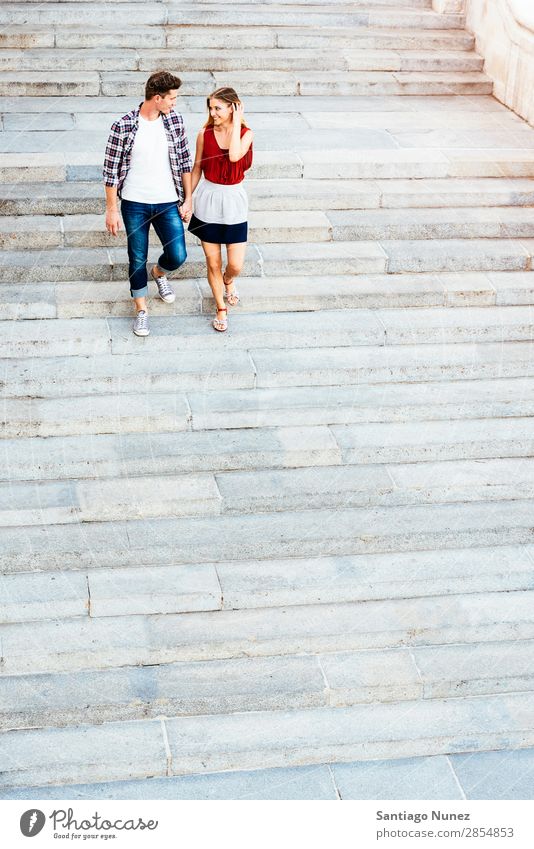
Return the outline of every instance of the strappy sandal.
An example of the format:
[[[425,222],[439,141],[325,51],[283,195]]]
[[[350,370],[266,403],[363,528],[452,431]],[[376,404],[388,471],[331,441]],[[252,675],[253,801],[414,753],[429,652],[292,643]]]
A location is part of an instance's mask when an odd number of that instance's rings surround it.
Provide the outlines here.
[[[212,320],[212,325],[216,331],[223,332],[227,330],[228,325],[228,321],[227,317],[224,319],[220,319],[216,317]],[[227,308],[221,308],[216,312],[222,312],[227,313]]]
[[[235,306],[239,303],[240,299],[238,291],[235,288],[233,292],[226,291],[226,286],[232,285],[233,279],[231,283],[226,283],[225,278],[225,274],[223,274],[223,282],[225,287],[225,291],[223,297],[227,301],[230,306]]]

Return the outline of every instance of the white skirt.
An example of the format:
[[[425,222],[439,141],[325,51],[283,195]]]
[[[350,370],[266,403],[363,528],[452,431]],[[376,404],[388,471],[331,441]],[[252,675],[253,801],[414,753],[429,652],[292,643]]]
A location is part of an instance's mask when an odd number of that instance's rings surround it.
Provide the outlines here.
[[[246,222],[248,217],[248,198],[242,182],[238,184],[230,185],[218,184],[202,179],[197,188],[194,197],[194,216],[204,223],[226,224],[230,225]]]

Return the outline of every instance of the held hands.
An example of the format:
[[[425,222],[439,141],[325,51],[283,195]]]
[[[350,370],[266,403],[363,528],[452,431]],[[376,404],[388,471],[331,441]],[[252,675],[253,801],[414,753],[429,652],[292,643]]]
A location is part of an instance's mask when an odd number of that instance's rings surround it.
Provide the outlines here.
[[[179,213],[181,218],[185,223],[189,222],[192,216],[192,199],[186,199],[183,204],[179,208]]]
[[[110,210],[106,210],[105,223],[107,231],[113,236],[117,236],[120,229],[120,217],[118,212],[115,208]]]

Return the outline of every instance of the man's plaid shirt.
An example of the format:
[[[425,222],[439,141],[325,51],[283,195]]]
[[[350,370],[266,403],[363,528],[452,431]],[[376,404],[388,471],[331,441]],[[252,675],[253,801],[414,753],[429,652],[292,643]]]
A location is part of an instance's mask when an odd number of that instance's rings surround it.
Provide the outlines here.
[[[130,167],[133,146],[139,123],[140,106],[116,121],[112,126],[106,147],[103,172],[105,186],[117,186],[119,196]],[[167,135],[170,165],[180,204],[184,202],[184,195],[181,174],[192,170],[192,162],[182,116],[172,110],[168,115],[162,114],[163,123]]]

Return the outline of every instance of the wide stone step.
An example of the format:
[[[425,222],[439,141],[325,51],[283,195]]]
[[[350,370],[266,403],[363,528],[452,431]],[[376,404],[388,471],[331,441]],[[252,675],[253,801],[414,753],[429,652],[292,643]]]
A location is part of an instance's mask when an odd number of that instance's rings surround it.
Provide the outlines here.
[[[228,49],[220,50],[207,48],[202,51],[183,49],[177,54],[178,64],[189,72],[202,71],[292,70],[300,74],[308,70],[339,71],[481,71],[484,59],[476,54],[464,51],[389,50],[383,51],[342,49],[337,51],[288,47],[264,49],[247,47],[237,50]],[[171,48],[164,51],[124,49],[118,54],[116,50],[87,48],[69,49],[57,48],[51,49],[25,49],[17,50],[3,49],[0,54],[0,71],[31,71],[38,67],[41,71],[55,71],[59,66],[62,71],[150,71],[154,68],[175,63]]]
[[[166,26],[166,47],[193,50],[214,48],[219,49],[241,49],[245,43],[250,47],[271,48],[327,49],[414,50],[419,50],[423,44],[428,48],[471,51],[474,47],[474,36],[460,29],[433,29],[412,27],[408,28],[367,27],[346,25],[342,28],[331,28],[323,24],[320,28],[304,27],[279,27],[275,25],[268,27],[238,27]],[[80,33],[77,41],[75,32],[71,29],[56,33],[56,45],[61,46],[101,46],[105,44],[102,34],[94,36],[94,41]],[[134,46],[144,47],[142,42]],[[128,42],[127,47],[135,45]],[[43,47],[52,46],[44,43]],[[13,47],[19,46],[14,42]]]
[[[526,128],[518,129],[513,121],[508,127],[462,131],[455,129],[421,127],[409,133],[406,129],[354,127],[349,120],[344,128],[315,127],[311,133],[306,113],[300,115],[286,114],[269,118],[265,113],[253,116],[250,120],[255,131],[255,150],[258,158],[252,168],[252,175],[268,178],[264,154],[280,169],[281,165],[300,164],[299,154],[313,154],[317,160],[319,151],[328,149],[331,154],[346,158],[346,150],[385,151],[393,152],[403,150],[420,149],[448,151],[455,146],[472,154],[486,146],[497,158],[510,142],[510,133],[514,133],[514,143],[532,152],[534,141],[530,130]],[[65,112],[43,117],[41,132],[26,134],[26,116],[12,113],[3,119],[7,128],[0,135],[0,152],[5,153],[64,153],[66,161],[74,158],[82,163],[78,151],[82,149],[93,152],[93,160],[99,154],[101,159],[109,134],[109,129],[118,115],[103,113],[77,114],[73,116]],[[185,117],[185,127],[190,139],[195,139],[203,119],[200,115]],[[273,139],[284,138],[285,151],[272,151],[280,142]]]
[[[245,43],[250,48],[295,48],[296,44],[300,49],[319,48],[339,48],[381,50],[419,50],[422,43],[428,48],[471,51],[474,46],[474,36],[461,30],[451,30],[366,28],[362,27],[329,29],[323,26],[320,31],[311,28],[239,27],[219,28],[165,26],[128,26],[128,31],[108,31],[88,25],[43,26],[31,24],[31,30],[28,26],[12,25],[0,34],[0,47],[8,49],[61,48],[65,49],[104,48],[179,48],[183,50],[194,50],[216,48],[221,52],[242,49]]]
[[[47,71],[45,79],[40,71],[19,70],[21,71],[3,71],[0,86],[0,96],[68,96],[75,95],[96,96],[100,94],[142,96],[143,88],[147,76],[146,72],[120,72],[115,75],[108,72],[100,74],[95,71]],[[190,73],[186,72],[183,76],[183,95],[205,95],[213,89],[213,76],[208,73]]]
[[[338,557],[319,557],[234,561],[219,561],[215,564],[161,565],[138,568],[96,568],[89,571],[37,572],[4,575],[1,584],[0,621],[2,625],[45,620],[65,620],[89,615],[93,618],[188,613],[196,611],[291,607],[298,605],[323,605],[407,597],[407,586],[411,598],[440,595],[505,592],[530,590],[534,548],[530,545],[394,552]]]
[[[97,726],[85,725],[63,729],[11,731],[4,735],[5,770],[2,780],[5,789],[31,785],[49,785],[88,781],[107,781],[200,773],[217,770],[247,769],[350,761],[356,759],[375,760],[488,749],[493,750],[532,746],[532,693],[488,696],[377,705],[359,705],[348,708],[313,708],[305,710],[260,712],[109,723]]]
[[[460,14],[438,14],[426,9],[422,10],[392,9],[385,6],[379,7],[373,6],[360,9],[351,4],[351,8],[336,4],[330,4],[316,10],[311,6],[305,10],[294,6],[280,4],[275,8],[268,4],[240,5],[239,14],[240,26],[271,27],[277,29],[281,27],[307,27],[317,29],[327,28],[386,27],[433,29],[452,29],[463,28],[466,19]],[[235,26],[235,21],[230,10],[213,3],[202,4],[202,6],[170,3],[167,23],[171,25],[214,27],[224,27]]]
[[[493,800],[499,798],[530,800],[531,773],[534,762],[534,749],[524,748],[442,756],[389,759],[374,762],[358,761],[349,763],[194,774],[183,776],[71,785],[23,786],[2,792],[5,800],[96,800],[207,800],[325,800],[334,801],[339,799],[366,800],[412,799],[417,798],[444,800],[476,799]]]
[[[77,437],[9,440],[3,444],[11,481],[76,479],[153,474],[177,474],[234,469],[289,468],[343,464],[393,463],[506,457],[527,457],[533,454],[534,425],[529,418],[465,419],[460,423],[440,421],[406,422],[342,425],[286,428],[196,431],[184,433],[93,435],[90,457],[80,453]]]
[[[345,7],[349,7],[352,9],[357,9],[361,7],[368,9],[373,6],[385,7],[392,6],[399,10],[404,7],[411,9],[417,8],[422,9],[431,9],[432,5],[432,0],[381,0],[377,3],[370,2],[370,0],[310,0],[295,0],[288,5],[293,6],[310,6],[313,12],[317,6],[319,11],[323,11],[322,7],[338,9]],[[241,7],[253,8],[255,6],[260,6],[264,7],[275,6],[284,8],[285,3],[280,3],[279,0],[240,0],[236,5],[239,11]],[[213,0],[197,0],[196,5],[202,7],[206,5],[213,7]],[[46,2],[57,2],[57,0],[46,0]],[[31,2],[38,2],[38,0],[31,0]],[[89,2],[93,0],[85,0]],[[175,0],[170,1],[175,3]]]
[[[211,75],[192,72],[184,74],[183,95],[205,95],[215,88],[225,84],[232,86],[243,96],[284,95],[300,95],[313,97],[319,95],[409,95],[492,94],[493,82],[483,73],[476,71],[352,71],[336,72],[307,71],[299,72],[264,70],[252,70],[247,72],[231,71],[214,71]],[[26,71],[17,74],[11,72],[3,73],[4,82],[0,87],[0,95],[12,94],[29,95],[43,93],[60,95],[73,93],[65,90],[63,81],[68,82],[69,74],[57,75],[57,80],[44,83],[45,91],[39,89],[38,74],[31,78],[32,72]],[[101,93],[107,96],[138,96],[146,80],[146,71],[113,73],[101,72]],[[79,90],[78,94],[93,94],[98,92]],[[85,72],[88,76],[97,72]]]
[[[295,467],[313,465],[331,465],[341,462],[341,452],[335,439],[326,427],[248,429],[231,432],[227,430],[204,432],[111,435],[95,434],[91,440],[92,452],[91,460],[80,455],[78,438],[63,437],[59,439],[15,440],[4,446],[10,469],[9,480],[27,480],[83,478],[201,472],[230,469],[256,469],[264,467]],[[519,457],[524,440],[516,446],[513,442],[515,455]],[[33,449],[41,451],[38,463],[34,461]],[[497,435],[487,450],[495,450]],[[520,427],[512,429],[517,433],[522,432]]]
[[[533,373],[529,361],[532,346],[528,343],[490,343],[481,345],[460,343],[452,347],[436,344],[422,350],[418,344],[402,348],[397,345],[383,348],[319,348],[312,352],[294,349],[282,352],[264,349],[251,351],[256,374],[256,387],[268,389],[295,387],[326,387],[384,383],[392,388],[406,382],[413,385],[419,381],[475,380],[494,377],[526,378]],[[19,386],[16,376],[13,381],[14,388]],[[388,404],[384,399],[381,404]]]
[[[75,524],[2,529],[0,561],[5,572],[97,567],[160,565],[236,560],[333,555],[342,555],[484,545],[515,545],[532,541],[532,501],[489,501],[480,503],[448,504],[301,511],[201,518],[137,520],[126,522]]]
[[[134,395],[89,395],[75,398],[76,408],[73,412],[72,390],[63,398],[16,400],[4,400],[3,439],[39,436],[43,437],[106,433],[143,433],[147,427],[154,433],[188,430],[191,423],[195,430],[201,430],[267,427],[294,427],[325,424],[348,424],[380,422],[507,417],[532,415],[534,405],[527,395],[533,379],[519,376],[498,380],[461,380],[447,383],[445,374],[435,383],[396,383],[361,386],[357,391],[350,385],[305,386],[305,376],[293,388],[222,391],[200,395],[193,392],[187,395],[167,394],[147,395],[146,405],[140,408]],[[422,372],[416,380],[428,379],[429,374]],[[274,385],[281,385],[279,378],[273,380]],[[522,374],[520,365],[515,374]],[[466,375],[473,378],[477,372]]]
[[[62,26],[87,24],[94,26],[96,21],[105,19],[109,26],[127,25],[133,19],[136,25],[148,24],[152,26],[165,23],[167,15],[166,3],[156,3],[120,2],[109,8],[107,3],[91,2],[78,3],[68,2],[47,2],[43,4],[11,2],[3,5],[0,11],[0,23],[4,27],[15,25],[28,27],[58,25]],[[437,21],[435,29],[440,27]],[[448,28],[455,27],[452,23]]]
[[[492,239],[470,240],[446,239],[428,243],[423,240],[371,242],[328,242],[249,245],[243,272],[244,276],[280,277],[310,275],[349,275],[356,274],[462,272],[500,272],[529,270],[534,249],[534,240]],[[125,248],[109,249],[100,248],[84,249],[58,248],[44,251],[4,251],[0,257],[0,282],[14,283],[22,269],[27,283],[74,281],[123,281],[127,287],[128,265]],[[188,248],[188,260],[174,276],[178,279],[202,277],[205,273],[205,259],[200,246],[192,245]],[[149,261],[156,262],[161,251],[153,247],[149,253]]]
[[[249,235],[251,240],[260,244],[339,241],[404,240],[489,239],[517,239],[534,237],[534,208],[455,208],[413,209],[408,219],[404,210],[351,210],[327,211],[281,210],[273,217],[270,211],[251,211],[249,218]],[[123,227],[115,237],[106,232],[102,214],[96,215],[40,216],[34,215],[0,216],[0,250],[21,250],[31,240],[32,250],[60,247],[70,248],[113,247],[126,244],[126,235]],[[149,241],[154,248],[161,244],[152,229]],[[187,233],[186,244],[196,244],[195,236]]]
[[[356,279],[348,275],[270,278],[267,288],[264,284],[265,278],[243,277],[239,282],[241,297],[239,311],[244,313],[308,311],[391,307],[476,306],[534,304],[534,280],[531,272],[506,272],[499,275],[475,273],[456,273],[436,275],[359,275]],[[132,316],[132,307],[128,286],[123,282],[110,282],[100,286],[81,281],[62,284],[44,283],[28,284],[21,289],[18,284],[2,284],[3,309],[0,318],[4,320]],[[150,300],[150,315],[163,316],[214,312],[215,306],[211,291],[205,279],[183,280],[177,284],[178,298],[171,307],[156,297]]]
[[[88,396],[137,394],[142,385],[145,395],[208,390],[224,400],[224,390],[238,391],[236,406],[231,405],[226,412],[248,415],[251,409],[248,396],[241,391],[255,387],[260,389],[251,396],[250,403],[258,403],[257,416],[263,417],[262,396],[271,388],[304,387],[330,387],[337,390],[356,385],[384,383],[394,385],[424,381],[460,381],[490,378],[527,378],[533,375],[532,343],[526,342],[425,344],[424,357],[419,345],[346,345],[341,348],[289,349],[282,351],[264,349],[180,352],[166,352],[164,358],[148,360],[141,349],[133,348],[130,354],[79,354],[77,358],[46,354],[33,358],[31,371],[27,372],[24,358],[11,357],[2,360],[1,394],[5,398],[67,398],[71,396]],[[204,407],[198,406],[197,412],[201,417],[212,408],[208,397]],[[325,398],[318,394],[318,406],[323,407]],[[24,406],[17,405],[18,417],[23,415]],[[382,409],[384,401],[379,400],[375,406]]]
[[[449,177],[469,179],[482,177],[513,178],[534,177],[534,150],[526,148],[500,149],[411,149],[341,149],[325,150],[322,156],[315,150],[266,150],[257,152],[251,174],[255,179],[266,180],[276,179],[345,180],[388,180],[441,179]],[[7,183],[20,182],[28,183],[58,181],[80,182],[94,181],[102,184],[102,153],[68,153],[36,153],[29,163],[27,155],[19,153],[0,153],[0,175]]]
[[[219,350],[251,350],[273,349],[370,345],[398,345],[422,343],[507,342],[531,341],[534,325],[534,313],[529,306],[435,308],[431,310],[412,309],[352,310],[247,315],[234,313],[232,321],[232,332],[222,339]],[[139,353],[143,350],[176,353],[182,350],[203,350],[213,342],[213,330],[206,318],[198,316],[160,316],[153,324],[151,335],[141,341],[131,331],[131,321],[122,318],[98,319],[59,319],[37,322],[23,320],[3,323],[5,335],[0,342],[0,355],[4,358],[96,355],[108,352],[115,354]]]
[[[126,244],[126,235],[123,227],[116,238],[106,232],[103,215],[41,216],[28,216],[0,216],[0,250],[20,250],[31,240],[33,250],[61,247],[71,248],[112,247]],[[252,241],[267,243],[330,241],[332,237],[332,225],[323,211],[280,211],[274,219],[270,212],[251,212],[249,219],[249,236]],[[152,229],[149,241],[153,247],[160,247],[161,243]],[[187,233],[186,244],[196,244],[198,240],[191,234]],[[534,235],[524,226],[519,235]],[[526,219],[528,215],[526,211],[522,215]]]
[[[8,72],[4,71],[0,83],[0,95],[7,96],[22,96],[33,96],[37,95],[56,96],[67,96],[74,95],[97,96],[100,92],[100,78],[97,72],[87,72],[73,71],[66,73],[55,71],[47,73],[45,79],[40,71],[32,71]]]
[[[470,460],[392,465],[349,466],[216,473],[215,480],[222,499],[221,512],[229,514],[241,514],[271,511],[416,504],[532,498],[534,494],[533,467],[526,457],[498,459]],[[109,510],[113,517],[122,518],[120,499],[109,507],[106,501],[107,492],[120,491],[120,484],[104,482],[100,488],[80,484],[67,495],[62,484],[43,484],[41,488],[31,484],[9,485],[12,501],[8,502],[7,493],[2,500],[5,505],[3,521],[5,525],[43,523],[49,516],[45,507],[32,509],[33,504],[50,504],[51,521],[65,522],[72,521],[71,514],[78,510],[83,518],[106,518]],[[194,514],[217,512],[208,481],[197,482],[191,475],[191,503],[186,509],[179,504],[183,483],[181,479],[169,480],[166,492],[162,482],[159,515],[181,516],[187,508]],[[148,506],[148,485],[144,494],[144,478],[137,484],[130,479],[124,489],[132,498],[132,512],[148,515],[157,508]],[[98,507],[89,504],[84,511],[85,491],[101,493]],[[14,503],[26,506],[14,511]],[[199,507],[195,500],[204,499]]]
[[[511,179],[483,178],[468,180],[459,179],[377,180],[348,180],[341,184],[324,180],[301,179],[297,180],[261,180],[252,178],[246,184],[250,210],[255,211],[304,210],[326,211],[333,209],[421,208],[534,206],[534,181],[524,178]],[[103,215],[105,211],[105,198],[100,184],[93,182],[43,183],[25,184],[22,198],[19,184],[5,184],[0,190],[0,216],[98,214]]]
[[[455,71],[436,71],[432,70],[370,71],[340,71],[336,74],[325,71],[306,71],[298,72],[267,70],[234,71],[188,72],[181,75],[182,83],[181,93],[185,96],[205,96],[212,90],[223,84],[225,80],[243,96],[286,95],[302,95],[312,97],[318,95],[442,95],[461,94],[483,95],[492,93],[494,83],[484,74],[475,70]],[[101,94],[114,97],[122,96],[141,97],[147,75],[146,71],[120,71],[116,73],[105,71],[47,71],[46,80],[38,70],[3,71],[0,87],[0,96],[69,96],[76,95],[95,96]]]
[[[459,503],[526,499],[534,497],[534,458],[521,457],[399,464],[314,466],[304,468],[210,472],[175,475],[150,473],[144,476],[56,481],[9,482],[0,484],[0,526],[9,527],[132,520],[136,519],[233,514],[241,515],[294,510],[407,505],[454,502]],[[528,434],[523,454],[532,450],[532,435]]]
[[[381,181],[349,180],[342,186],[319,180],[267,180],[249,179],[246,186],[252,211],[295,209],[311,210],[346,209],[365,209],[383,207],[402,208],[406,207],[491,206],[530,206],[534,204],[534,181],[526,179],[485,179],[472,180],[452,179],[445,180]],[[67,183],[37,183],[24,186],[28,196],[21,199],[19,184],[5,185],[0,192],[0,215],[64,215],[85,213],[104,214],[105,201],[100,185],[94,182],[71,182]]]
[[[505,122],[505,127],[514,122],[516,127],[524,127],[524,122],[491,96],[477,96],[447,95],[432,98],[406,95],[401,102],[396,96],[377,96],[373,100],[363,97],[340,96],[335,98],[317,96],[313,102],[313,114],[325,112],[342,113],[346,116],[359,112],[367,114],[371,112],[390,113],[408,112],[438,115],[449,113],[457,120],[459,112],[466,115],[467,126],[471,126],[472,116],[479,115],[484,120],[489,120],[491,116]],[[61,111],[81,114],[92,113],[108,113],[115,117],[128,111],[138,102],[128,97],[102,96],[97,98],[72,96],[63,98],[53,105],[61,106]],[[303,101],[297,96],[274,95],[267,97],[246,97],[247,114],[263,114],[266,120],[268,115],[300,112],[300,107],[312,101]],[[179,108],[184,115],[199,115],[199,127],[206,112],[205,97],[193,97],[180,95]],[[49,98],[36,96],[24,101],[24,109],[39,112],[46,112],[51,104]],[[9,97],[0,97],[0,112],[9,114],[14,113],[21,114],[21,102]],[[347,121],[354,120],[347,116]]]
[[[125,667],[116,670],[34,675],[4,678],[0,715],[0,728],[4,730],[155,718],[162,716],[225,714],[241,711],[290,710],[320,707],[347,707],[358,704],[461,697],[534,690],[534,680],[530,660],[534,646],[533,641],[505,642],[407,648],[338,653],[166,664],[154,667]]]
[[[329,211],[326,216],[332,227],[332,239],[341,241],[358,240],[437,240],[450,238],[454,239],[483,238],[530,238],[534,236],[534,209],[526,208],[460,208],[449,207],[436,209],[411,209],[408,217],[404,209],[395,210]]]
[[[419,383],[389,383],[384,369],[381,385],[364,385],[365,373],[361,381],[357,381],[357,387],[335,385],[332,380],[324,386],[263,389],[258,387],[253,394],[246,390],[240,390],[204,393],[188,393],[187,399],[192,415],[192,423],[195,430],[231,428],[279,427],[327,424],[350,424],[384,422],[484,419],[497,417],[532,416],[534,409],[534,401],[529,398],[534,382],[530,377],[506,378],[426,382],[422,372]],[[41,409],[52,412],[54,408],[52,402]],[[431,356],[431,347],[424,349],[425,356]]]
[[[28,283],[46,281],[109,281],[113,279],[122,280],[127,287],[128,271],[128,263],[125,249],[78,249],[74,248],[35,252],[6,251],[0,254],[0,281],[12,282],[23,267],[25,279]],[[354,261],[359,255],[361,270],[372,271],[384,271],[384,262],[377,259],[382,254],[375,245],[369,245],[362,251],[358,245],[351,252]],[[193,245],[188,248],[188,259],[187,266],[182,266],[177,276],[186,277],[199,277],[205,273],[205,257],[200,247]],[[244,274],[249,275],[260,275],[259,257],[254,247],[250,247],[244,267]],[[156,262],[162,248],[158,250],[152,249],[149,253],[150,260]],[[285,253],[289,252],[291,246],[284,246]]]
[[[1,625],[5,677],[40,673],[112,668],[120,666],[181,662],[278,655],[449,644],[491,642],[503,640],[531,640],[534,635],[532,622],[533,596],[532,591],[488,592],[453,595],[400,598],[337,604],[293,605],[285,607],[221,610],[221,597],[209,596],[210,571],[197,569],[196,577],[185,575],[181,600],[192,609],[186,613],[151,615],[144,612],[143,597],[137,599],[137,615],[122,615],[130,597],[122,604],[113,588],[113,575],[95,576],[94,585],[102,616],[64,619],[60,624],[52,620]],[[143,579],[141,574],[131,587],[143,588]],[[133,595],[130,603],[136,608],[136,599]]]

